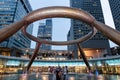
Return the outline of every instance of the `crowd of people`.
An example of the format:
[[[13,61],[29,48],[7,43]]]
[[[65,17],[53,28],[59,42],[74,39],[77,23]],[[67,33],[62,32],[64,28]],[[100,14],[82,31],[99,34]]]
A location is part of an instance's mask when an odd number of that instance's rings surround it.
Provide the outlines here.
[[[48,70],[49,72],[53,73],[53,80],[68,80],[68,70],[67,66],[62,67],[58,66],[59,67],[49,67]]]

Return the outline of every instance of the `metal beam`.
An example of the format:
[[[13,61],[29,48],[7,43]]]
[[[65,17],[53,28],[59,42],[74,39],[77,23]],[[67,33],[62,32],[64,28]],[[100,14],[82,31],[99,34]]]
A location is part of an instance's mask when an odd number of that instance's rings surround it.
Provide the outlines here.
[[[86,65],[90,73],[91,69],[91,68],[87,59],[86,56],[79,43],[77,43],[77,45],[79,49],[79,50],[84,62]]]
[[[41,43],[37,43],[36,46],[35,50],[30,60],[26,70],[28,72],[33,62],[36,57],[40,47]]]

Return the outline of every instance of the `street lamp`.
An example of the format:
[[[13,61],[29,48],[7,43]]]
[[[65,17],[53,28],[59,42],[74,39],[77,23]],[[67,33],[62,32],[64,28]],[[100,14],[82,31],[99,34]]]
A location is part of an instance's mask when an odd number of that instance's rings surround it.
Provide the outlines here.
[[[96,53],[97,51],[97,56],[99,59],[99,50],[97,48]]]
[[[28,55],[29,50],[27,48],[26,51],[26,55]]]

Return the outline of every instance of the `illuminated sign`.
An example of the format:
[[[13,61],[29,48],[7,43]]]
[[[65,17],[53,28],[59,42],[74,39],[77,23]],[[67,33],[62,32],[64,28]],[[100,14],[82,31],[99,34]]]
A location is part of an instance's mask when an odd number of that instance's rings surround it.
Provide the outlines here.
[[[11,66],[19,66],[20,65],[20,61],[14,60],[8,60],[6,65]]]

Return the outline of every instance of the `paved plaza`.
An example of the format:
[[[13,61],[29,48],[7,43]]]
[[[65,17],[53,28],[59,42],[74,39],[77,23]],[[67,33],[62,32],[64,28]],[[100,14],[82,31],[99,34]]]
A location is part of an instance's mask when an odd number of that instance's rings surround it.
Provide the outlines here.
[[[120,75],[97,75],[99,76],[84,74],[77,74],[73,73],[75,74],[68,74],[68,80],[120,80]],[[35,75],[37,74],[31,74],[28,78],[28,80],[53,80],[53,74],[42,74],[38,76]],[[26,79],[21,79],[21,76],[25,76],[22,74],[8,74],[6,75],[0,75],[0,80],[24,80]]]

